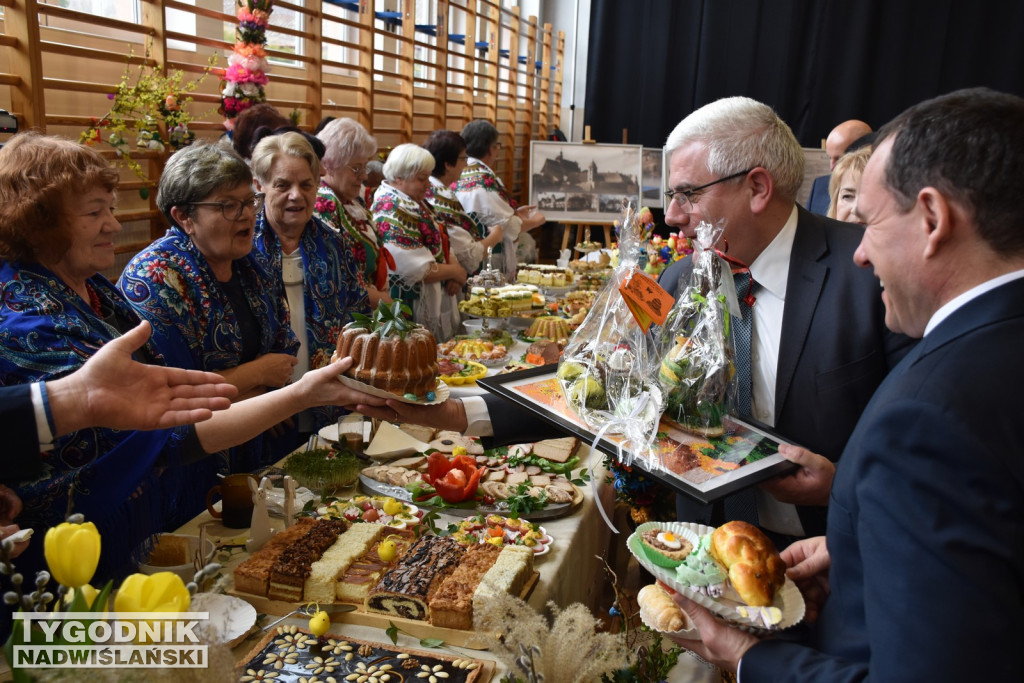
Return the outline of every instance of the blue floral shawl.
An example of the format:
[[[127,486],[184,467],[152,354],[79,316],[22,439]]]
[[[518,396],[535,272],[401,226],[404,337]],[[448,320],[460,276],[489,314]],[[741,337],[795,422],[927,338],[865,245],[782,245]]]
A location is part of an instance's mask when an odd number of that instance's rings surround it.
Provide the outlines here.
[[[305,315],[311,370],[329,364],[343,326],[352,320],[352,312],[369,314],[369,301],[365,289],[360,285],[359,266],[341,238],[314,216],[304,229],[300,244],[303,259]],[[266,221],[265,211],[261,211],[257,218],[254,240],[256,257],[264,269],[280,282],[282,270],[282,249],[277,235]],[[344,411],[339,408],[322,407],[313,410],[317,429],[335,421]]]
[[[42,531],[63,521],[72,502],[72,509],[96,524],[104,539],[97,580],[120,576],[131,570],[131,554],[153,534],[164,530],[165,515],[177,507],[176,492],[180,483],[181,446],[189,427],[143,432],[88,428],[56,439],[53,450],[41,454],[39,473],[13,485],[24,505],[18,524],[36,529],[39,540],[32,555],[19,562],[19,566],[41,562]],[[0,386],[59,378],[78,368],[105,343],[120,333],[92,310],[91,306],[54,274],[38,264],[20,266],[0,260]],[[97,274],[89,280],[105,311],[109,310],[134,325],[140,320],[109,280]],[[163,359],[152,344],[148,350],[159,363]]]
[[[215,372],[240,365],[243,346],[238,319],[225,292],[217,281],[204,256],[180,227],[174,226],[162,237],[134,257],[124,270],[118,282],[118,288],[140,316],[150,321],[153,327],[152,341],[162,352],[169,366]],[[259,355],[270,353],[295,354],[300,345],[291,329],[283,288],[279,278],[275,282],[251,253],[233,263],[233,272],[254,315],[260,324]],[[222,473],[252,471],[265,464],[261,436],[231,450],[229,462],[221,467]],[[204,501],[207,488],[213,486],[211,463],[204,461],[188,466],[196,476],[210,482],[198,493]]]

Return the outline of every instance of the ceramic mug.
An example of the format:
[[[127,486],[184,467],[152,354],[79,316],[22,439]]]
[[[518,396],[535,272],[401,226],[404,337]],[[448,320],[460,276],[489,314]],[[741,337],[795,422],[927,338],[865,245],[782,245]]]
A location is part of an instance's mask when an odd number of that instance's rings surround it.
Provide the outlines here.
[[[250,479],[256,483],[256,479],[253,475],[242,473],[226,475],[220,483],[209,490],[206,501],[208,511],[216,519],[220,519],[225,527],[237,529],[246,528],[250,526],[254,506],[253,501],[253,494],[249,484]],[[215,510],[212,504],[215,495],[219,495],[222,500],[222,511]]]

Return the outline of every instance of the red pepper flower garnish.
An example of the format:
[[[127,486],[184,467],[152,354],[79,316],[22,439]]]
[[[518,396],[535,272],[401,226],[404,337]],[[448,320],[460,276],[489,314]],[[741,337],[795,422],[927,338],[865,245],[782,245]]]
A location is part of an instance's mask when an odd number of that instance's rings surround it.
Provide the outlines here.
[[[449,503],[459,503],[474,498],[483,469],[477,468],[474,459],[466,455],[458,455],[450,460],[443,454],[439,452],[433,452],[428,459],[428,472],[422,476],[426,482],[434,487],[443,500]]]

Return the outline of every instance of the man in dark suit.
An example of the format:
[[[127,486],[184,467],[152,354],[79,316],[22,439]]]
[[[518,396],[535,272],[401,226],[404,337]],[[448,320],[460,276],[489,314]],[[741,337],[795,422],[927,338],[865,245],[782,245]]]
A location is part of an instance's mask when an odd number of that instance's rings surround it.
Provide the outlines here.
[[[863,144],[871,144],[872,128],[866,123],[859,120],[848,120],[837,125],[830,133],[825,142],[825,150],[830,160],[830,169],[834,169],[839,159],[848,151],[853,151]],[[827,215],[830,203],[829,186],[831,175],[824,175],[815,178],[808,201],[807,209],[813,213],[820,215]]]
[[[954,92],[911,108],[881,130],[879,146],[864,172],[857,212],[867,227],[855,260],[884,282],[887,326],[922,340],[885,380],[865,410],[840,462],[831,497],[827,541],[813,538],[789,548],[783,555],[808,598],[810,618],[820,614],[810,645],[758,639],[720,624],[695,604],[680,599],[699,627],[704,642],[687,641],[688,646],[739,674],[739,681],[972,680],[980,669],[990,680],[1017,680],[1024,604],[1024,457],[1021,452],[1018,395],[1024,376],[1019,350],[1024,331],[1024,141],[1024,99],[983,89]]]
[[[806,468],[768,486],[784,503],[761,490],[757,495],[758,521],[746,510],[748,519],[784,536],[799,537],[823,533],[832,465],[812,455],[817,453],[835,462],[871,394],[912,342],[886,331],[878,282],[851,262],[862,232],[861,227],[809,214],[794,202],[803,174],[803,152],[788,126],[765,104],[737,96],[706,105],[683,120],[670,135],[666,144],[672,198],[666,207],[666,222],[692,237],[700,222],[725,223],[719,249],[749,267],[755,283],[751,356],[750,412],[741,414],[771,426],[784,437],[808,449],[787,452]],[[693,260],[684,258],[665,270],[659,283],[675,296],[688,285]],[[710,522],[711,508],[681,499],[677,506],[680,520]],[[804,503],[796,511],[787,503]],[[726,505],[726,516],[737,517]]]

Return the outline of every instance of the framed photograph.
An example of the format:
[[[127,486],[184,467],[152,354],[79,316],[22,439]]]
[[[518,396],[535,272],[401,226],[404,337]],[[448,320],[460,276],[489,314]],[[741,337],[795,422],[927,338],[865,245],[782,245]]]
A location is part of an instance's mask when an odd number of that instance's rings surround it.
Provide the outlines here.
[[[652,476],[676,491],[707,503],[791,470],[797,466],[778,455],[778,447],[784,440],[768,431],[765,426],[727,417],[724,422],[726,432],[720,437],[704,437],[680,430],[663,421],[659,427],[657,455],[650,461],[638,457],[634,462],[648,471]],[[493,393],[513,402],[559,428],[589,443],[594,441],[597,434],[577,417],[567,403],[552,366],[543,366],[523,371],[493,376],[478,380],[478,385]],[[613,435],[598,442],[597,449],[613,456],[618,449]]]
[[[658,148],[643,148],[642,155],[642,174],[641,178],[642,196],[642,205],[651,208],[662,208],[664,200],[665,181],[663,150]]]
[[[537,205],[549,221],[568,223],[611,224],[621,216],[623,199],[632,200],[636,206],[641,206],[641,159],[643,148],[637,145],[587,144],[536,140],[531,142],[529,204]]]

